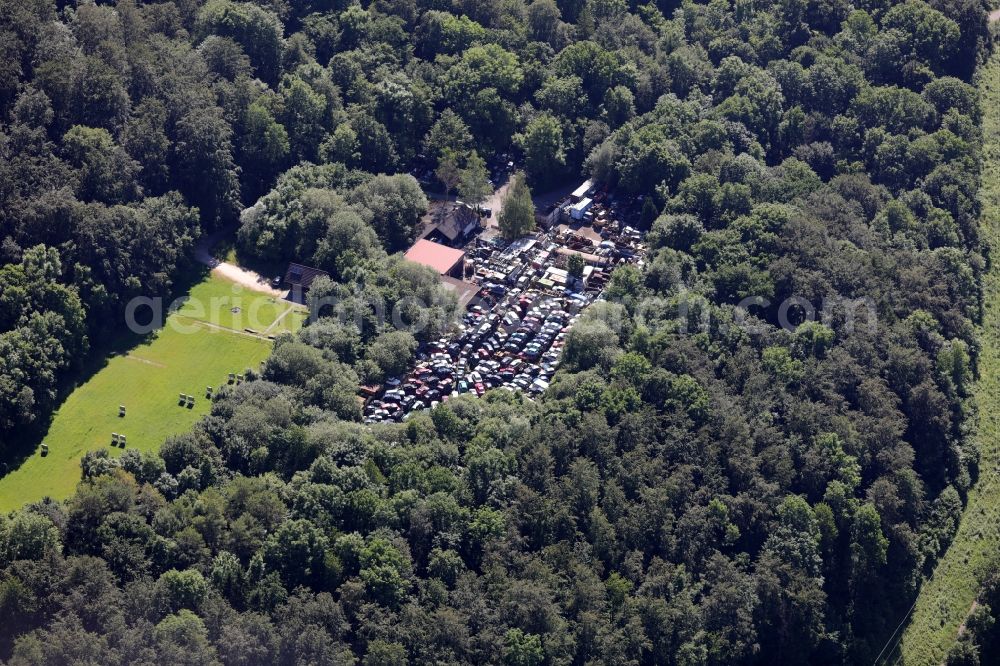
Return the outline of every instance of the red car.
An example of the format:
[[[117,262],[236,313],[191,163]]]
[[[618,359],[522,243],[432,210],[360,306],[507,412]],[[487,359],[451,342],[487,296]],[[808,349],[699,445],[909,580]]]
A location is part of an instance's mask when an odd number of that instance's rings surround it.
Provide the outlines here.
[[[479,382],[474,385],[474,388],[478,396],[482,396],[485,392],[485,387],[483,383]]]

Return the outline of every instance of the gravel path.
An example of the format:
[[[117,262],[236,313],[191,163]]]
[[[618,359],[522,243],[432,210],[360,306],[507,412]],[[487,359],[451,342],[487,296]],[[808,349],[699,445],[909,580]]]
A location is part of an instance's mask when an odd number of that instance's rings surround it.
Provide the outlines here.
[[[195,248],[195,257],[197,261],[209,267],[213,273],[254,291],[271,295],[282,299],[287,296],[288,290],[276,289],[270,286],[269,280],[258,273],[240,267],[229,262],[222,261],[212,255],[211,248],[215,246],[221,238],[232,232],[230,228],[202,237]]]

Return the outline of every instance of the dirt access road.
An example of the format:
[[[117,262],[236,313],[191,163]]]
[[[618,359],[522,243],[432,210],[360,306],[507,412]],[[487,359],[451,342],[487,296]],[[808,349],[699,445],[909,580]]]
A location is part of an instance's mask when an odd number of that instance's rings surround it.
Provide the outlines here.
[[[233,231],[230,229],[219,231],[201,238],[195,247],[195,257],[198,262],[209,267],[213,273],[254,291],[284,299],[288,295],[288,290],[274,289],[270,284],[269,280],[258,273],[240,267],[230,262],[223,261],[212,255],[212,249],[222,238]]]
[[[501,185],[498,187],[494,193],[483,202],[482,207],[491,209],[492,212],[490,217],[486,219],[486,227],[483,232],[483,238],[491,238],[499,235],[499,215],[502,209],[503,201],[510,188],[511,182],[509,174]]]
[[[498,182],[496,190],[485,200],[480,204],[482,208],[491,210],[491,216],[485,219],[485,226],[480,237],[485,240],[499,236],[499,216],[503,207],[503,202],[511,186],[512,172],[508,171],[503,173],[502,180]],[[536,210],[544,211],[554,204],[563,200],[579,186],[579,182],[573,181],[554,189],[538,194],[533,194],[532,198]],[[431,203],[431,208],[421,221],[421,231],[418,237],[423,238],[432,232],[436,223],[435,214],[439,205],[446,201],[455,201],[458,197],[452,194],[446,198],[441,194],[424,190]]]
[[[482,206],[492,208],[492,217],[487,220],[487,227],[482,234],[485,239],[499,235],[499,214],[502,209],[502,202],[509,190],[511,183],[509,177]],[[551,206],[566,199],[581,183],[573,181],[569,183],[543,193],[533,195],[532,198],[536,211],[546,211]]]
[[[481,235],[484,240],[499,235],[498,220],[499,213],[502,208],[503,199],[506,195],[510,186],[510,174],[505,174],[503,181],[491,195],[479,205],[483,208],[489,208],[492,212],[491,217],[484,219],[486,225]],[[454,202],[460,198],[455,195],[449,195],[446,199],[442,194],[429,191],[425,189],[425,193],[430,203],[430,208],[421,220],[419,238],[424,238],[433,231],[437,222],[437,217],[441,206],[448,204],[444,202]]]

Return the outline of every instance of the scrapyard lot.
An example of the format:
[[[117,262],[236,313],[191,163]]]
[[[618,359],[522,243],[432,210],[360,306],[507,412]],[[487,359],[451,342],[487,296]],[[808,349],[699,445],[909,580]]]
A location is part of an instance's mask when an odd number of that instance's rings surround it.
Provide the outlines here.
[[[585,308],[599,299],[613,269],[627,263],[641,263],[644,252],[640,232],[615,220],[603,225],[599,232],[569,228],[562,223],[545,232],[507,244],[496,239],[475,241],[465,250],[475,273],[472,281],[481,289],[451,334],[422,346],[413,369],[404,376],[389,379],[385,385],[371,391],[363,414],[366,423],[403,420],[409,413],[432,408],[454,396],[469,392],[479,396],[492,389],[518,390],[534,397],[544,392],[556,370],[568,332]],[[584,254],[588,263],[583,276],[574,279],[563,267],[570,253]]]

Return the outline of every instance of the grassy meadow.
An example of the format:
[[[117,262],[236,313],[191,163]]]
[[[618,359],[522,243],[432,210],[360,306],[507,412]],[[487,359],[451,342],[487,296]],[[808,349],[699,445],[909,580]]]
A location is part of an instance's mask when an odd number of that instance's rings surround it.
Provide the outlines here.
[[[259,369],[260,362],[268,356],[272,343],[262,336],[297,330],[306,316],[303,308],[247,289],[218,277],[210,277],[194,286],[182,306],[167,317],[166,325],[126,352],[109,358],[104,366],[77,386],[57,411],[43,440],[50,449],[46,458],[37,452],[0,480],[0,511],[7,511],[48,496],[59,500],[71,495],[80,477],[80,460],[87,451],[104,448],[117,457],[123,449],[111,446],[112,432],[126,435],[128,448],[156,451],[167,436],[184,432],[211,409],[205,387],[225,385],[229,372],[243,373],[247,368]],[[196,399],[193,408],[178,406],[178,393],[192,394]],[[243,332],[246,327],[258,329],[262,335],[256,336]],[[118,405],[126,405],[126,417],[118,417]]]
[[[268,295],[254,292],[238,284],[213,276],[193,287],[187,296],[174,302],[175,315],[185,322],[192,320],[239,331],[249,328],[259,333],[268,335],[283,331],[293,332],[299,328],[306,314],[303,307]],[[289,319],[299,322],[297,326],[289,324]]]

